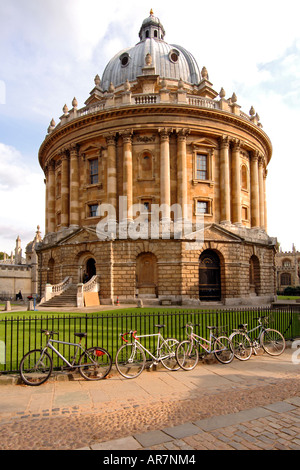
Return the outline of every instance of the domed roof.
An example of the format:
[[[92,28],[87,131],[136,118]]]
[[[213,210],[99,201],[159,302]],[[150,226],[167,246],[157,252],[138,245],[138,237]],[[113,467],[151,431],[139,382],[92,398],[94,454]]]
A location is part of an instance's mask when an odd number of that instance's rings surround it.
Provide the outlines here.
[[[152,9],[149,17],[143,21],[139,34],[140,42],[134,46],[121,51],[110,60],[104,71],[101,82],[103,91],[107,91],[111,83],[116,87],[126,82],[126,80],[132,81],[142,74],[142,70],[145,65],[145,58],[148,53],[152,56],[152,65],[155,69],[155,73],[163,78],[180,80],[192,84],[197,84],[201,81],[201,76],[199,68],[192,54],[180,46],[167,44],[164,40],[165,31],[159,19],[153,15]]]

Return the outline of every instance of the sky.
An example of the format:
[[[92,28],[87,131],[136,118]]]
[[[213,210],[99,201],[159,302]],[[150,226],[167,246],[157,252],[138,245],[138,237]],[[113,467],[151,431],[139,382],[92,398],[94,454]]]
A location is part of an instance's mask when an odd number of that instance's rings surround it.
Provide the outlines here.
[[[268,168],[267,189],[268,211],[268,234],[277,239],[284,251],[292,249],[292,243],[300,250],[300,218],[298,213],[300,164],[300,146],[298,140],[300,129],[300,34],[299,22],[300,0],[256,0],[243,2],[239,0],[211,0],[207,2],[191,0],[187,3],[176,0],[156,1],[132,0],[108,2],[99,0],[0,0],[0,250],[9,253],[14,250],[16,237],[20,235],[24,254],[27,243],[32,240],[39,224],[43,237],[45,220],[45,196],[44,175],[38,163],[38,152],[52,118],[58,123],[65,103],[70,109],[73,98],[77,98],[79,108],[83,106],[94,86],[94,78],[97,73],[101,77],[107,62],[118,52],[139,42],[138,33],[143,20],[148,17],[151,8],[160,19],[166,31],[165,42],[182,46],[193,54],[201,70],[205,65],[214,89],[219,92],[222,86],[228,99],[235,92],[242,110],[248,114],[252,105],[259,115],[264,130],[272,141],[273,155]]]

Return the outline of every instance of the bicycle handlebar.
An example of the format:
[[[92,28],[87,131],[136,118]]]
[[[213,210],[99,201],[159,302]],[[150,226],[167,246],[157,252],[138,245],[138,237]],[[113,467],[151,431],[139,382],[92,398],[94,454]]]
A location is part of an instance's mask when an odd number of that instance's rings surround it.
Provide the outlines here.
[[[129,335],[129,334],[133,336],[132,337],[135,339],[139,339],[135,336],[135,333],[137,333],[137,330],[133,331],[133,330],[128,331],[130,332],[121,333],[120,336],[121,336],[123,341],[127,343],[128,343],[128,340],[125,339],[124,336]]]
[[[54,334],[56,335],[60,334],[58,333],[60,332],[50,331],[46,329],[44,329],[40,331],[42,332],[40,333],[43,333],[47,336],[53,336]]]

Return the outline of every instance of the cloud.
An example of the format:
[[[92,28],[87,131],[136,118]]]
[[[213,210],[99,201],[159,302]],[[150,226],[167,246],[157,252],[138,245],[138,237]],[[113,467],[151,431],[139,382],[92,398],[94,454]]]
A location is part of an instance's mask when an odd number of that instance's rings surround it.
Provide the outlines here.
[[[12,240],[15,240],[18,235],[27,243],[33,239],[37,224],[44,227],[44,185],[42,172],[38,171],[37,167],[27,165],[24,157],[18,150],[13,147],[0,143],[0,194],[1,208],[0,231],[0,251],[10,252],[14,247],[11,246]]]

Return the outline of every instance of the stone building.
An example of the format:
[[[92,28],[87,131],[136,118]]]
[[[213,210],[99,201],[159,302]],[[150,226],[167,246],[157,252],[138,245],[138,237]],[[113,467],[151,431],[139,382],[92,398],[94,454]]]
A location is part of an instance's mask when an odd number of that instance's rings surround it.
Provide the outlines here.
[[[34,238],[26,247],[24,258],[22,255],[21,240],[19,235],[16,240],[15,255],[12,251],[10,258],[4,254],[4,259],[0,261],[0,298],[3,300],[16,300],[16,295],[21,291],[23,299],[27,299],[27,296],[38,295],[38,257],[36,251],[37,246],[42,240],[39,225]]]
[[[234,92],[228,99],[224,90],[215,91],[205,67],[200,70],[192,54],[182,47],[165,43],[165,29],[152,10],[139,29],[139,43],[116,54],[108,63],[101,78],[96,74],[95,85],[81,109],[74,97],[71,110],[65,105],[58,124],[52,119],[46,137],[39,150],[39,162],[45,174],[46,192],[46,235],[38,250],[42,284],[61,285],[57,292],[91,279],[98,287],[102,303],[143,298],[198,304],[209,301],[237,304],[244,302],[267,302],[273,299],[276,284],[274,264],[275,242],[267,233],[266,181],[267,169],[272,153],[272,145],[260,122],[260,118],[252,107],[249,114],[243,113]],[[186,220],[195,225],[199,217],[203,222],[189,242],[174,229],[176,221]],[[144,217],[147,235],[141,229],[140,238],[127,236],[137,217]],[[159,206],[159,236],[149,236],[149,226]],[[107,236],[101,236],[97,227],[106,219],[112,222],[107,229]],[[200,231],[204,240],[200,246],[196,238]],[[133,204],[139,204],[139,212],[132,209]],[[170,227],[169,236],[165,235],[164,227]],[[180,209],[178,218],[173,210]]]
[[[277,286],[277,290],[282,293],[286,287],[296,287],[300,286],[300,252],[296,250],[295,244],[294,246],[293,244],[292,251],[288,251],[284,252],[280,249],[276,254],[275,260],[276,262]]]

